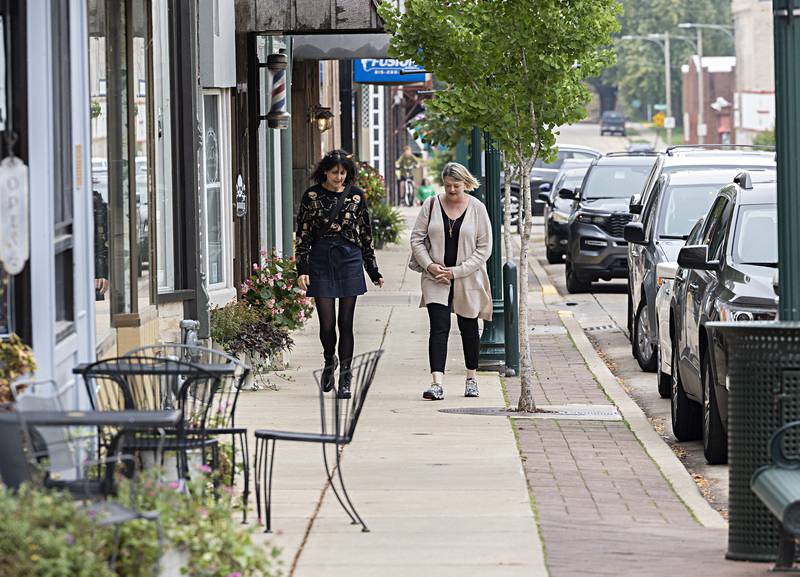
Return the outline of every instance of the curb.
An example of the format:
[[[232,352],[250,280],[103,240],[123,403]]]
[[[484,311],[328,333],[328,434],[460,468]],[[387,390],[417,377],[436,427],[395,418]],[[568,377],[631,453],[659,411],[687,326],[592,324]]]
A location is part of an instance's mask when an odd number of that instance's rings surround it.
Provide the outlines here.
[[[673,489],[674,492],[696,518],[701,525],[712,528],[728,528],[728,523],[703,497],[693,479],[681,462],[662,438],[653,429],[646,415],[634,400],[628,395],[600,357],[571,311],[559,311],[559,317],[589,369],[606,394],[616,406],[632,431]],[[550,281],[547,273],[535,257],[529,257],[529,263],[542,289],[542,295],[546,304],[555,295],[560,295]]]

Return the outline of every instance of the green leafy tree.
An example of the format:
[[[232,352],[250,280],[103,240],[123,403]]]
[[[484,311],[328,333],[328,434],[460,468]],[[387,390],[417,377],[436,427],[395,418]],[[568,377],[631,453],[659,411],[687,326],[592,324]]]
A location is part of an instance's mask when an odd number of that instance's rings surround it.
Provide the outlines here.
[[[379,8],[389,31],[393,33],[391,48],[395,56],[413,59],[448,85],[437,92],[429,106],[438,114],[450,118],[462,129],[477,127],[490,133],[501,151],[526,177],[538,156],[550,156],[554,150],[558,126],[573,123],[585,117],[585,104],[591,97],[584,78],[598,75],[613,59],[613,52],[601,47],[611,45],[611,34],[619,28],[616,19],[619,6],[615,0],[406,0],[404,14],[387,2]],[[527,291],[523,291],[520,303],[521,394],[517,410],[534,411],[535,407],[532,391],[534,379],[528,328]],[[525,214],[520,257],[520,278],[528,279],[528,249],[532,226],[530,183],[527,177],[521,179],[523,208]]]

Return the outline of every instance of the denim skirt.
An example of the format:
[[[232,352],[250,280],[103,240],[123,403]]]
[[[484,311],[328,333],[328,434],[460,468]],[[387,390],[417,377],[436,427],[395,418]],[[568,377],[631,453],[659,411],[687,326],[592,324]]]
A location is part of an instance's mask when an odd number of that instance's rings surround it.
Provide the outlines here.
[[[310,282],[307,295],[311,297],[336,298],[348,297],[361,295],[367,292],[364,276],[362,251],[360,247],[341,237],[326,237],[316,241],[311,249],[310,268]]]

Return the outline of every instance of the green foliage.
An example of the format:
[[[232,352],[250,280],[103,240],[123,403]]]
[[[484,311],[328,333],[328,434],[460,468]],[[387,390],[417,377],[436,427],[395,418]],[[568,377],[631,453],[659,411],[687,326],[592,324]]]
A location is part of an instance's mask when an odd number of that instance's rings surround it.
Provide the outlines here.
[[[94,519],[69,496],[61,493],[23,487],[16,495],[0,485],[0,514],[4,522],[0,525],[0,577],[152,577],[154,565],[159,551],[157,529],[153,522],[142,520],[130,521],[119,526],[118,557],[115,566],[109,567],[107,562],[113,549],[115,527],[97,525]],[[279,575],[279,551],[274,548],[268,549],[254,542],[253,537],[256,527],[243,527],[232,515],[234,492],[224,490],[215,499],[208,475],[197,473],[185,489],[178,482],[166,483],[159,481],[155,471],[142,477],[135,488],[128,482],[121,483],[117,499],[124,507],[136,503],[141,511],[158,511],[165,536],[164,546],[188,553],[188,577],[228,577],[232,575],[270,577]]]
[[[241,287],[242,299],[257,312],[259,318],[274,326],[294,330],[303,326],[312,313],[313,307],[310,300],[297,284],[297,274],[294,257],[282,258],[274,252],[270,255],[262,250],[261,263],[252,264],[252,273]]]
[[[399,242],[401,233],[404,227],[404,222],[401,213],[386,203],[386,191],[385,180],[378,170],[364,162],[358,162],[357,167],[358,174],[354,184],[366,192],[367,204],[372,222],[372,232],[376,248],[380,248],[386,244],[394,244]]]
[[[547,155],[555,143],[557,126],[576,122],[585,116],[584,106],[591,95],[582,80],[599,74],[613,59],[613,53],[600,47],[611,43],[610,34],[617,29],[616,17],[618,6],[616,0],[575,0],[568,2],[517,0],[443,2],[439,0],[407,0],[404,15],[389,2],[379,7],[387,29],[392,33],[391,50],[393,55],[414,60],[447,84],[427,105],[425,112],[435,118],[452,119],[453,129],[466,130],[474,126],[490,132],[498,146],[505,154],[519,162],[538,156],[540,149]]]
[[[776,146],[776,140],[775,131],[774,128],[772,130],[764,131],[759,133],[754,137],[753,142],[754,145],[765,146]]]
[[[108,568],[106,560],[111,550],[111,535],[95,525],[86,513],[77,509],[72,499],[61,494],[38,491],[23,487],[16,495],[0,484],[0,516],[3,520],[0,529],[0,577],[111,577],[115,574]]]
[[[443,185],[441,178],[441,173],[444,167],[447,163],[455,161],[455,146],[438,149],[433,149],[432,153],[428,162],[428,167],[431,173],[435,176],[436,182]]]
[[[13,398],[10,385],[16,379],[22,376],[33,373],[36,369],[36,365],[31,348],[24,344],[16,334],[11,334],[7,340],[0,339],[0,403],[5,403],[12,402]]]
[[[215,344],[219,345],[228,353],[235,356],[242,354],[255,355],[266,358],[279,351],[289,350],[293,344],[289,331],[285,326],[279,326],[245,301],[236,301],[211,310],[211,336]]]
[[[730,0],[620,0],[623,10],[620,17],[621,35],[646,35],[652,33],[662,34],[667,31],[676,36],[688,36],[692,41],[696,40],[696,29],[678,29],[678,23],[685,22],[728,25],[732,24]],[[644,116],[648,104],[665,103],[663,52],[654,42],[636,40],[617,42],[618,64],[604,72],[601,82],[618,86],[619,96],[628,115]],[[688,63],[691,55],[696,53],[693,45],[674,36],[671,43],[672,91],[673,114],[679,121],[682,117],[682,77],[679,66]],[[703,30],[703,56],[734,55],[734,47],[728,35],[721,31]],[[639,110],[634,109],[630,103],[636,99],[642,103]]]
[[[95,118],[99,117],[102,111],[100,103],[96,100],[92,100],[90,104],[90,113],[91,119],[95,119]]]

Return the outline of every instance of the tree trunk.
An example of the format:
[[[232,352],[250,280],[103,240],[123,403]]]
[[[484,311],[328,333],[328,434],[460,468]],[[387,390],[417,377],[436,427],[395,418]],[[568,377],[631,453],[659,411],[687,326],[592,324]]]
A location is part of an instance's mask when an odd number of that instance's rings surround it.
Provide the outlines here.
[[[513,248],[513,241],[510,220],[511,192],[511,182],[514,172],[513,166],[508,161],[504,154],[503,159],[504,183],[504,205],[503,228],[503,234],[505,254],[504,262],[509,260],[513,260],[514,253]]]
[[[524,159],[520,158],[519,167],[521,190],[522,210],[524,207],[524,225],[521,236],[521,246],[519,258],[520,283],[519,298],[519,318],[520,372],[521,387],[517,410],[521,412],[534,412],[536,407],[532,392],[534,380],[533,367],[530,346],[528,312],[528,251],[532,229],[532,220],[530,179],[522,175],[528,175],[532,168],[535,156],[531,159]]]

